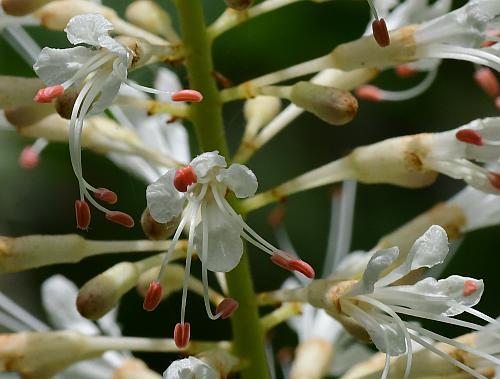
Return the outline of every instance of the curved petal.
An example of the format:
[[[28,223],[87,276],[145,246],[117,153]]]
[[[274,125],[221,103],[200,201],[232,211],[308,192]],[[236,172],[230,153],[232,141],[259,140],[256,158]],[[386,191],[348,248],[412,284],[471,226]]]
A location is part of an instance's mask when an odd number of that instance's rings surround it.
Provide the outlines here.
[[[66,32],[69,42],[75,45],[77,44],[84,43],[93,46],[100,46],[100,40],[104,37],[109,37],[109,31],[114,29],[113,24],[102,15],[89,13],[87,14],[78,15],[70,19],[64,31]]]
[[[211,152],[207,152],[200,155],[195,158],[191,161],[190,165],[194,170],[198,178],[199,179],[203,179],[212,169],[216,167],[220,167],[225,168],[227,165],[224,157],[220,156],[218,151],[213,151]]]
[[[333,273],[329,277],[330,279],[341,280],[355,279],[361,277],[368,264],[368,263],[372,256],[372,252],[360,251],[354,251],[344,257],[340,262]]]
[[[243,253],[243,244],[240,236],[242,231],[242,227],[228,216],[226,213],[222,212],[214,202],[206,204],[206,210],[202,215],[202,219],[195,229],[195,243],[200,259],[205,263],[208,270],[216,272],[227,272],[233,269],[239,262]],[[208,247],[206,252],[202,251],[203,223],[208,228]]]
[[[211,366],[197,358],[190,356],[190,357],[172,362],[172,363],[163,374],[163,379],[217,379],[220,377]]]
[[[90,110],[89,114],[97,114],[102,112],[110,106],[113,102],[119,91],[122,81],[122,79],[117,76],[113,72],[107,79],[97,100],[93,104]]]
[[[165,223],[171,220],[182,212],[184,201],[183,195],[177,191],[173,185],[173,181],[176,170],[174,169],[169,169],[166,173],[153,183],[148,186],[146,192],[147,206],[154,220],[161,223]]]
[[[243,165],[239,164],[233,164],[227,169],[222,169],[216,178],[218,181],[223,182],[235,193],[236,197],[241,198],[245,198],[254,195],[257,189],[258,185],[257,179],[254,173],[247,167]]]
[[[33,66],[34,70],[41,79],[48,85],[53,85],[60,84],[74,76],[74,75],[96,52],[84,47],[79,46],[74,48],[62,49],[43,48],[37,60]]]

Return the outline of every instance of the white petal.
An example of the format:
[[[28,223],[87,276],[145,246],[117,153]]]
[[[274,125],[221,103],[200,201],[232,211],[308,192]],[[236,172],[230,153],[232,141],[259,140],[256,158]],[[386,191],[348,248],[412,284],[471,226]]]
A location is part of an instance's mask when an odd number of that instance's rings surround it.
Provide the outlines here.
[[[179,360],[174,361],[163,374],[164,379],[218,379],[219,375],[215,371],[213,368],[204,362],[192,356],[187,358]]]
[[[172,186],[176,170],[171,168],[167,173],[148,186],[146,192],[147,205],[153,219],[161,223],[165,223],[177,216],[182,212],[184,201],[184,196]]]
[[[99,334],[99,330],[94,323],[82,317],[78,312],[76,308],[76,300],[78,292],[78,288],[68,279],[61,275],[54,275],[43,282],[41,289],[42,295],[42,302],[48,317],[55,329],[67,329],[77,331],[89,335],[94,335]]]
[[[417,239],[411,248],[404,262],[379,281],[376,285],[378,287],[385,286],[398,280],[409,273],[411,271],[424,267],[430,268],[443,262],[449,251],[447,233],[440,225],[432,225],[422,236]]]
[[[218,208],[214,201],[206,205],[206,210],[202,215],[202,219],[195,229],[195,243],[200,259],[204,261],[208,270],[218,272],[227,272],[233,269],[240,261],[243,251],[243,244],[240,236],[243,228],[229,216]],[[204,223],[208,229],[208,249],[204,253],[202,249],[203,225]]]
[[[368,294],[373,292],[375,284],[379,279],[380,275],[394,262],[399,254],[399,250],[396,246],[391,248],[377,251],[371,258],[364,272],[361,280],[353,286],[351,290],[345,296],[354,296],[362,294]]]
[[[77,45],[76,44],[84,43],[93,46],[100,46],[100,40],[104,37],[108,37],[110,31],[114,29],[113,24],[103,16],[99,14],[82,14],[71,18],[64,30],[70,43]]]
[[[243,165],[239,164],[233,164],[227,169],[222,169],[217,176],[217,180],[223,182],[235,193],[236,197],[241,198],[245,198],[254,195],[257,189],[258,185],[257,179],[254,173],[247,167]]]
[[[37,60],[33,66],[34,70],[41,79],[48,85],[53,85],[60,84],[72,77],[96,52],[80,46],[75,48],[61,49],[43,48]]]
[[[333,273],[329,278],[337,280],[346,280],[355,278],[361,276],[366,268],[373,254],[371,252],[361,251],[354,251],[343,258]]]
[[[128,65],[129,50],[126,48],[120,43],[114,39],[108,36],[103,36],[99,41],[99,46],[106,49],[115,54],[121,56],[121,57],[126,59],[127,63],[127,67]]]
[[[195,158],[191,161],[190,165],[194,170],[198,178],[199,179],[203,179],[212,169],[216,167],[220,167],[225,168],[227,165],[224,157],[220,156],[216,150],[211,152],[207,152],[200,155]]]
[[[155,80],[154,81],[154,88],[163,91],[175,92],[181,89],[181,84],[176,74],[173,72],[165,68],[159,68],[157,71]],[[164,102],[171,102],[171,95],[165,94],[156,94],[156,100]]]
[[[102,89],[98,99],[94,102],[90,110],[89,114],[97,114],[102,112],[112,104],[120,88],[122,81],[122,79],[112,73],[106,80],[104,87]]]

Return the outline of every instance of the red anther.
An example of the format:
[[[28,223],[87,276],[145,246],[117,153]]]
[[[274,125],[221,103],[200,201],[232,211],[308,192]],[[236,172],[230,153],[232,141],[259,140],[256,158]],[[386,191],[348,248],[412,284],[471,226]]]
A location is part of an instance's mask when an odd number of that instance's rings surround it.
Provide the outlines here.
[[[396,75],[402,78],[412,77],[419,71],[407,65],[400,65],[395,68]]]
[[[275,264],[289,271],[297,271],[309,278],[312,279],[315,277],[315,272],[313,268],[306,262],[299,259],[295,259],[287,253],[281,250],[277,250],[279,251],[274,252],[271,257],[271,261]]]
[[[64,87],[61,85],[57,85],[55,86],[47,87],[40,89],[37,93],[34,98],[34,101],[38,103],[49,103],[57,97],[63,94],[64,92]]]
[[[173,183],[175,188],[180,192],[186,192],[189,186],[197,181],[197,177],[192,167],[190,166],[186,166],[181,168],[176,171]]]
[[[390,42],[390,38],[385,21],[383,18],[379,18],[381,19],[375,20],[372,23],[372,29],[374,38],[380,47],[384,47],[389,46]]]
[[[466,280],[464,283],[463,296],[469,296],[475,292],[477,291],[477,286],[474,280]]]
[[[144,299],[143,305],[143,309],[147,311],[153,311],[159,304],[161,300],[163,292],[163,289],[161,285],[157,280],[153,280],[150,284],[146,295]]]
[[[497,97],[495,100],[495,105],[498,110],[500,110],[500,97]]]
[[[496,44],[498,42],[496,41],[486,40],[488,41],[483,41],[480,45],[481,48],[490,47]]]
[[[360,98],[370,101],[375,102],[379,102],[383,100],[383,96],[382,92],[378,87],[371,85],[365,85],[358,87],[356,90],[356,95]]]
[[[82,230],[87,230],[90,224],[91,218],[90,208],[89,207],[87,203],[83,200],[76,200],[75,203],[75,209],[77,228],[81,229]]]
[[[480,133],[474,130],[470,129],[462,129],[456,132],[456,139],[462,142],[479,146],[483,146],[483,141],[482,137]]]
[[[97,199],[105,202],[109,204],[115,204],[118,200],[117,194],[108,189],[104,188],[97,188],[97,189],[94,193],[93,191],[93,196]]]
[[[27,169],[32,169],[38,166],[39,162],[39,154],[31,147],[33,146],[26,146],[22,151],[19,158],[19,163],[22,168]]]
[[[226,319],[230,317],[238,308],[239,307],[239,303],[235,300],[231,298],[225,298],[220,302],[216,308],[216,314],[221,314],[221,319]]]
[[[496,189],[500,191],[500,174],[498,173],[492,172],[488,172],[488,179],[492,186],[496,188]]]
[[[278,226],[282,224],[282,223],[285,216],[285,209],[281,206],[276,206],[270,213],[268,217],[268,221],[270,225],[274,228],[280,227]]]
[[[485,93],[491,97],[495,97],[499,95],[500,87],[497,79],[495,75],[491,69],[486,67],[479,68],[474,74],[474,78],[476,82],[481,88]]]
[[[187,322],[183,323],[177,323],[174,329],[174,341],[176,345],[179,349],[181,349],[187,346],[190,340],[190,324]]]
[[[181,90],[176,92],[172,94],[171,98],[173,101],[180,102],[201,102],[203,99],[203,95],[199,92],[195,90],[185,89],[186,90]]]
[[[110,211],[105,214],[106,219],[110,221],[121,225],[128,228],[132,228],[135,224],[133,218],[129,215],[123,212],[119,211]]]

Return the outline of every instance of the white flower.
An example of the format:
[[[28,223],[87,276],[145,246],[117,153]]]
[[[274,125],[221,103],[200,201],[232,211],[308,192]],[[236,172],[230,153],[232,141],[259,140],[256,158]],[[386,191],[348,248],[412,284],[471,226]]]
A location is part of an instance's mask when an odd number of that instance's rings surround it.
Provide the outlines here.
[[[454,130],[433,134],[429,153],[422,155],[423,167],[437,171],[456,179],[462,179],[473,187],[485,192],[496,193],[500,192],[500,175],[490,171],[472,162],[495,163],[500,159],[500,117],[475,120]]]
[[[184,359],[174,361],[163,374],[164,379],[219,379],[220,377],[212,367],[206,363],[199,359],[191,356]]]

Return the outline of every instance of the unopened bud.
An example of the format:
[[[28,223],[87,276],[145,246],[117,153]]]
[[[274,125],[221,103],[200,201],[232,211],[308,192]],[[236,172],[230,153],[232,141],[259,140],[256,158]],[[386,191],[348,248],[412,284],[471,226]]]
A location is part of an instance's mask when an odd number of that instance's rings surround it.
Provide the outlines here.
[[[174,329],[174,341],[176,345],[179,349],[181,349],[187,346],[190,340],[190,323],[186,322],[184,323],[177,323]]]
[[[39,78],[29,78],[9,76],[0,76],[0,109],[11,108],[15,108],[21,106],[33,105],[33,98],[41,88],[45,87],[44,83]]]
[[[356,98],[347,91],[331,87],[327,87],[307,82],[300,82],[292,86],[289,99],[296,105],[314,114],[326,122],[333,125],[343,125],[351,121],[357,113],[358,105]]]
[[[148,368],[146,364],[142,361],[136,358],[132,358],[126,360],[120,367],[116,369],[113,373],[112,379],[162,379],[162,376]]]
[[[163,36],[171,42],[175,43],[178,42],[178,38],[173,28],[170,16],[167,12],[154,1],[146,0],[139,0],[131,3],[126,10],[125,15],[128,20],[134,24],[152,33]]]
[[[331,362],[333,357],[333,344],[329,341],[320,337],[313,337],[305,340],[297,347],[291,369],[290,374],[290,379],[313,378],[321,378],[327,375],[328,371],[331,366]]]
[[[6,14],[14,16],[25,16],[39,8],[47,3],[48,3],[52,0],[1,0],[1,6]]]
[[[5,118],[14,126],[18,128],[26,127],[34,124],[40,121],[46,117],[54,113],[54,106],[51,104],[38,104],[32,103],[31,105],[27,105],[13,108],[5,108],[4,110]]]
[[[227,6],[227,7],[240,11],[246,10],[248,8],[253,4],[253,0],[224,0]]]
[[[197,356],[200,360],[206,363],[216,371],[220,378],[227,378],[230,373],[235,366],[239,363],[239,359],[234,356],[226,350],[220,349],[210,349],[212,350],[207,350]]]
[[[181,218],[181,214],[177,215],[171,220],[165,223],[160,223],[154,220],[149,211],[147,207],[143,212],[141,218],[141,225],[144,232],[147,237],[151,240],[164,240],[172,236],[175,232],[180,222]]]
[[[244,114],[247,124],[245,133],[251,137],[255,136],[260,129],[266,125],[278,114],[281,109],[281,101],[278,97],[272,96],[267,96],[259,95],[246,101],[244,105]]]

